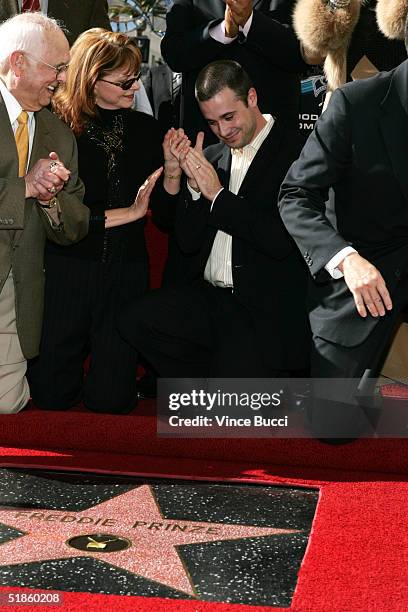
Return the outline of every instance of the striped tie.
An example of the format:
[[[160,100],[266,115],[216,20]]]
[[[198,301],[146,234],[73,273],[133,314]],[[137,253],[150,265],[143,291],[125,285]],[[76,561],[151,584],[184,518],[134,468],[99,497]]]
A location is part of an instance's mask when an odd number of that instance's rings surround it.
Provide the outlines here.
[[[25,176],[27,164],[29,147],[28,119],[28,113],[23,110],[19,115],[17,119],[18,123],[18,127],[16,131],[15,136],[19,162],[19,177]]]
[[[40,0],[23,0],[22,3],[21,13],[28,12],[39,12],[40,10]]]

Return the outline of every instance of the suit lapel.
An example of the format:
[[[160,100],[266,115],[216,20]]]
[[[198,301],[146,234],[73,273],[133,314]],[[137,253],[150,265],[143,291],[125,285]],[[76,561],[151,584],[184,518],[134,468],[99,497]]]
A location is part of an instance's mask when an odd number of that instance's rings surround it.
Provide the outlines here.
[[[2,127],[2,145],[0,149],[0,166],[3,176],[18,177],[19,164],[18,155],[15,138],[8,113],[2,97],[0,95],[0,124]],[[6,232],[9,241],[15,243],[18,233],[23,231],[21,230],[10,230]]]
[[[53,144],[50,137],[50,133],[47,125],[43,118],[43,112],[47,111],[40,111],[35,114],[36,125],[35,132],[29,165],[29,169],[31,169],[38,159],[44,158],[48,158],[49,153],[55,149],[55,143]]]
[[[382,111],[380,118],[380,127],[382,132],[384,143],[388,153],[395,175],[400,185],[406,199],[408,200],[408,175],[406,161],[408,158],[408,61],[406,61],[395,70],[388,92],[381,105]]]
[[[2,127],[2,145],[0,148],[0,168],[1,166],[3,176],[18,176],[18,166],[19,168],[18,156],[14,134],[10,123],[10,119],[5,105],[1,96],[0,97],[0,124]]]
[[[53,146],[48,128],[45,123],[42,116],[42,111],[35,113],[35,119],[36,123],[33,144],[28,169],[29,170],[33,167],[38,159],[44,158],[48,158],[49,153],[53,150],[55,150],[55,143]],[[25,221],[25,226],[31,213],[32,208],[32,204],[26,200],[24,213]],[[13,242],[17,245],[20,240],[24,230],[15,230]]]
[[[229,185],[229,181],[231,166],[232,157],[231,156],[230,148],[225,145],[222,150],[221,155],[217,163],[217,173],[219,178],[222,185],[228,189]]]
[[[251,190],[252,186],[259,184],[259,180],[272,165],[276,168],[280,164],[278,154],[284,133],[284,131],[276,120],[269,133],[256,154],[246,174],[239,190],[239,195],[244,195]],[[273,174],[280,177],[280,173],[277,172]]]

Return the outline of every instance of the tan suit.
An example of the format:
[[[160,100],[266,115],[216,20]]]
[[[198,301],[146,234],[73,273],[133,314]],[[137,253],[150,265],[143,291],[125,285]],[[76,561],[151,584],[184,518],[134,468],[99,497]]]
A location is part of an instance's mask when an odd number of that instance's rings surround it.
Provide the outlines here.
[[[87,234],[89,211],[82,203],[84,188],[78,176],[76,143],[73,135],[66,125],[46,109],[35,113],[36,123],[35,133],[29,168],[42,158],[47,158],[51,151],[56,151],[64,164],[71,172],[70,180],[58,195],[61,211],[61,225],[53,228],[48,216],[35,199],[25,199],[25,178],[18,178],[18,158],[15,140],[6,107],[0,95],[0,128],[2,136],[2,145],[0,149],[0,293],[3,289],[11,269],[14,281],[17,331],[24,357],[28,359],[38,354],[42,324],[44,279],[43,260],[44,248],[46,237],[59,244],[69,244],[82,238]]]
[[[49,0],[47,13],[49,17],[57,19],[68,31],[66,35],[71,46],[81,33],[90,28],[95,27],[100,27],[111,30],[108,14],[108,4],[106,0]],[[19,7],[18,0],[0,0],[0,22],[4,21],[9,18],[19,13]]]

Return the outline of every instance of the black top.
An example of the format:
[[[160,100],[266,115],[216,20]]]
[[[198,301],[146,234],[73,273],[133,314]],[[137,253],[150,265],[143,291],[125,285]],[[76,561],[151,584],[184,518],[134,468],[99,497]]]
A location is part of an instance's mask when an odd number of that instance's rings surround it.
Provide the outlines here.
[[[51,244],[47,245],[48,252],[56,253],[79,258],[104,262],[148,260],[144,235],[144,219],[105,230],[105,209],[128,207],[133,203],[139,188],[149,175],[163,164],[162,139],[157,121],[149,115],[127,109],[109,110],[98,108],[99,118],[88,122],[84,132],[77,138],[79,174],[85,185],[85,193],[84,202],[90,209],[89,235],[77,244],[67,247],[61,247]],[[173,197],[168,195],[160,184],[155,187],[151,200],[162,201]]]

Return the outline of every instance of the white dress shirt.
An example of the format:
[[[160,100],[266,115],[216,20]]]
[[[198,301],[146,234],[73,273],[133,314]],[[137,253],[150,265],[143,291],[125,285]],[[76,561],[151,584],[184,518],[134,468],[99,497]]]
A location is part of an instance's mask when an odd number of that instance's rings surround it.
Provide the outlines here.
[[[233,287],[232,266],[232,236],[218,229],[205,269],[204,274],[205,280],[219,287]],[[274,121],[273,117],[268,114],[262,114],[267,123],[250,144],[240,149],[231,149],[232,158],[229,185],[229,189],[232,193],[237,194],[248,170],[259,149],[273,127]],[[194,201],[198,200],[201,196],[201,193],[194,190],[186,183]],[[222,187],[213,199],[212,206],[223,189]]]
[[[229,44],[234,41],[238,37],[227,37],[225,33],[225,19],[223,21],[209,29],[209,33],[212,38],[217,41],[223,44]],[[250,28],[252,24],[253,16],[252,12],[244,26],[239,26],[239,31],[247,38]]]
[[[17,119],[23,109],[17,100],[10,92],[2,80],[0,78],[0,92],[7,110],[14,135],[18,127],[18,123]],[[35,131],[35,119],[34,112],[28,110],[28,121],[29,143],[29,149],[27,161],[27,166],[28,166],[31,154]]]

